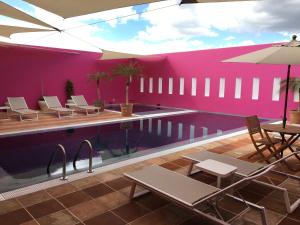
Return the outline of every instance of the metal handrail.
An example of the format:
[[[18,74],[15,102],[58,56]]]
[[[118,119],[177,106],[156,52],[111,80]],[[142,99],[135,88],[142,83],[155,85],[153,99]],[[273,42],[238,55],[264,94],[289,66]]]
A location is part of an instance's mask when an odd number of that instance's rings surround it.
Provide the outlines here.
[[[73,161],[73,167],[76,171],[76,162],[78,159],[80,152],[82,148],[85,144],[88,146],[89,154],[89,167],[87,172],[89,173],[93,173],[92,165],[93,153],[93,148],[91,142],[89,140],[86,140],[82,141],[78,150]]]
[[[68,179],[66,175],[66,168],[67,160],[65,148],[62,146],[64,145],[58,144],[56,150],[57,151],[54,151],[48,164],[47,169],[47,174],[50,175],[50,167],[55,157],[58,150],[60,150],[62,152],[63,156],[63,168],[61,180],[66,180]]]

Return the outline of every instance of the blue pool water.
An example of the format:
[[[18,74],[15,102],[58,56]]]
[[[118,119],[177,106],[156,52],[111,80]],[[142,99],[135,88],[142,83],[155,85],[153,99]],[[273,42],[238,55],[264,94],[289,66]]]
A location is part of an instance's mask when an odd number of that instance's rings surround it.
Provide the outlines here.
[[[94,156],[93,161],[94,167],[99,167],[124,160],[130,158],[165,150],[169,148],[206,139],[234,131],[244,127],[245,119],[244,117],[217,114],[202,112],[197,112],[179,115],[140,120],[130,122],[109,124],[80,128],[48,132],[1,138],[0,143],[0,192],[4,192],[44,181],[51,179],[57,178],[61,176],[61,156],[58,154],[51,169],[51,176],[46,173],[47,165],[57,145],[62,144],[66,149],[68,165],[68,175],[80,171],[87,170],[88,164],[88,155],[86,149],[83,150],[77,163],[77,171],[72,168],[72,162],[79,147],[81,142],[86,139],[92,143],[94,150]]]

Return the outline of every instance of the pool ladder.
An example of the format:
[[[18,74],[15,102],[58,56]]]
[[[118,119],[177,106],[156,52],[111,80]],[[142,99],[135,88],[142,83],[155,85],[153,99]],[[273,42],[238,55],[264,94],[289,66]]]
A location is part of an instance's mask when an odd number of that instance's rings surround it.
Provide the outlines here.
[[[68,179],[67,175],[66,177],[67,158],[66,152],[64,146],[60,144],[58,144],[55,151],[53,153],[48,164],[47,169],[47,174],[50,175],[50,168],[57,153],[59,150],[62,154],[63,158],[63,164],[62,177],[59,179],[63,180],[63,181]],[[78,150],[73,161],[73,167],[76,171],[76,161],[77,161],[81,150],[84,145],[86,145],[88,146],[89,156],[89,167],[87,172],[89,173],[93,173],[92,164],[93,152],[93,148],[91,143],[89,140],[86,140],[82,141]]]

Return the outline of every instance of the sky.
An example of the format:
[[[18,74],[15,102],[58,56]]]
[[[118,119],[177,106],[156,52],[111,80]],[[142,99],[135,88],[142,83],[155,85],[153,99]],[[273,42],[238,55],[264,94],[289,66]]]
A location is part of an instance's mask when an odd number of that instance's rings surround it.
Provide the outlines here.
[[[64,32],[46,32],[14,34],[8,39],[0,36],[0,41],[4,41],[22,44],[101,52],[101,49],[140,54],[152,54],[229,47],[282,42],[289,41],[292,35],[300,33],[299,25],[300,17],[300,0],[271,0],[223,3],[208,3],[179,5],[180,0],[168,0],[149,4],[106,11],[89,15],[65,19],[20,0],[1,0],[19,9],[54,26],[64,30]],[[24,26],[29,27],[38,27],[35,25],[1,16],[0,17],[0,24]]]

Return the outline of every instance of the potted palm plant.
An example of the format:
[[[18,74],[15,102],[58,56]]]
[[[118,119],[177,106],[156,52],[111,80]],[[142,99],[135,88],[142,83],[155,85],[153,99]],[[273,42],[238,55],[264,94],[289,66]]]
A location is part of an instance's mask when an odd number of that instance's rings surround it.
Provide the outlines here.
[[[300,124],[300,101],[299,101],[298,105],[298,109],[296,110],[291,110],[289,113],[289,117],[290,123]],[[300,100],[300,78],[292,77],[291,77],[289,81],[289,89],[294,92],[295,91],[299,92],[298,93],[299,99]],[[281,83],[280,91],[282,92],[286,90],[286,88],[287,80],[285,79],[286,80],[282,80]]]
[[[70,103],[74,103],[71,97],[73,94],[74,96],[74,86],[72,81],[71,80],[67,80],[65,86],[65,91],[67,99],[67,102]]]
[[[105,110],[104,109],[104,102],[105,101],[101,100],[100,85],[100,81],[103,80],[108,80],[109,78],[109,77],[108,73],[101,71],[103,72],[97,72],[89,75],[88,77],[90,81],[92,81],[96,82],[96,88],[97,98],[94,103],[94,105],[101,108],[101,111]]]
[[[129,103],[129,87],[133,80],[133,78],[139,75],[141,75],[142,71],[142,67],[136,62],[131,62],[128,64],[119,64],[114,67],[112,71],[113,76],[118,76],[125,77],[126,81],[125,82],[125,103],[122,103],[121,106],[121,110],[122,116],[131,116],[132,114],[133,108],[133,104],[131,103]]]

